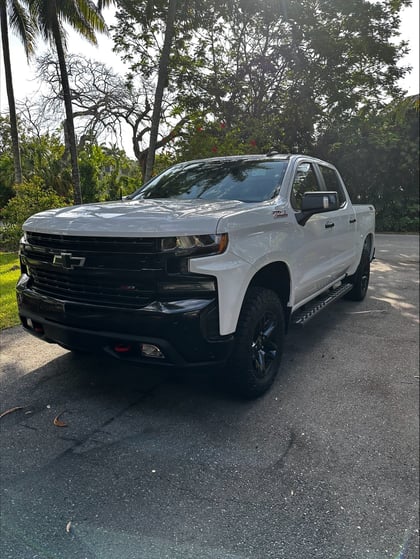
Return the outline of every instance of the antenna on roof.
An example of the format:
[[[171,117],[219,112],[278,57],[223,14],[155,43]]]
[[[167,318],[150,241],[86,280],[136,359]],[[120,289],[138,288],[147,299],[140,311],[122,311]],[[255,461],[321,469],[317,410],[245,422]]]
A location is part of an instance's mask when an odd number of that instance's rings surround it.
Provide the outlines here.
[[[270,148],[269,152],[265,155],[268,157],[276,155],[279,155],[279,152],[274,148]]]

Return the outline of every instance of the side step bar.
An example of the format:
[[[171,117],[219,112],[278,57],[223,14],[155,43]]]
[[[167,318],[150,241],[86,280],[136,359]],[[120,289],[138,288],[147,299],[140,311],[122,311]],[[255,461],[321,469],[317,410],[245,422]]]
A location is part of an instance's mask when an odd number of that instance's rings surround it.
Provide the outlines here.
[[[353,288],[353,285],[349,283],[345,283],[334,289],[328,291],[314,300],[308,303],[303,307],[294,313],[291,318],[291,323],[300,326],[304,325],[322,310],[335,301],[341,298]]]

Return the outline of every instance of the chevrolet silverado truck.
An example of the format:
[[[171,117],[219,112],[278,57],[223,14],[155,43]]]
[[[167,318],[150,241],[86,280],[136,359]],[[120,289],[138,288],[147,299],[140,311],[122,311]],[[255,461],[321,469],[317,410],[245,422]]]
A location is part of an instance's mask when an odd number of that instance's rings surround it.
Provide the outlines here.
[[[374,250],[375,211],[372,205],[353,205],[339,174],[333,165],[312,157],[271,153],[267,155],[239,156],[196,160],[175,165],[154,178],[133,194],[120,201],[89,204],[40,212],[24,222],[20,251],[21,275],[17,285],[19,315],[24,328],[38,337],[77,352],[104,352],[121,360],[139,363],[178,366],[214,365],[217,370],[221,367],[231,387],[247,398],[260,396],[270,387],[279,369],[285,334],[290,323],[303,325],[330,303],[342,297],[360,301],[366,296]]]

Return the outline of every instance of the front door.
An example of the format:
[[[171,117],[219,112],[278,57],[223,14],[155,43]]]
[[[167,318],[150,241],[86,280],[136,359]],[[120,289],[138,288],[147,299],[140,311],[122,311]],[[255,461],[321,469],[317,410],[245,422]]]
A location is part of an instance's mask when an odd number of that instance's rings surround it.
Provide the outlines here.
[[[311,296],[333,282],[337,271],[334,269],[335,237],[332,214],[337,212],[327,212],[313,215],[304,226],[298,225],[295,229],[296,238],[293,243],[292,268],[294,272],[293,280],[295,297],[294,304],[298,304]],[[291,207],[298,213],[301,207],[304,192],[321,191],[325,189],[321,176],[313,163],[305,162],[300,162],[296,169],[290,195]]]

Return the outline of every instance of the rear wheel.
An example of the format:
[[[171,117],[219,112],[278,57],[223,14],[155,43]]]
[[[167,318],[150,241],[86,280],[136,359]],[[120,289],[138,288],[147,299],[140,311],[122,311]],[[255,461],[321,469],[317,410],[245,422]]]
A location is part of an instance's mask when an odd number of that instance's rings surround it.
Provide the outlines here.
[[[345,296],[345,298],[350,300],[357,301],[362,301],[366,296],[368,289],[369,282],[370,276],[370,252],[366,244],[363,249],[360,262],[355,274],[349,279],[353,286],[352,290],[348,292]]]
[[[277,295],[269,289],[257,287],[250,289],[245,299],[239,319],[235,346],[227,367],[227,372],[230,388],[237,394],[246,398],[256,398],[265,393],[271,386],[279,369],[282,353],[285,328],[283,307]]]

